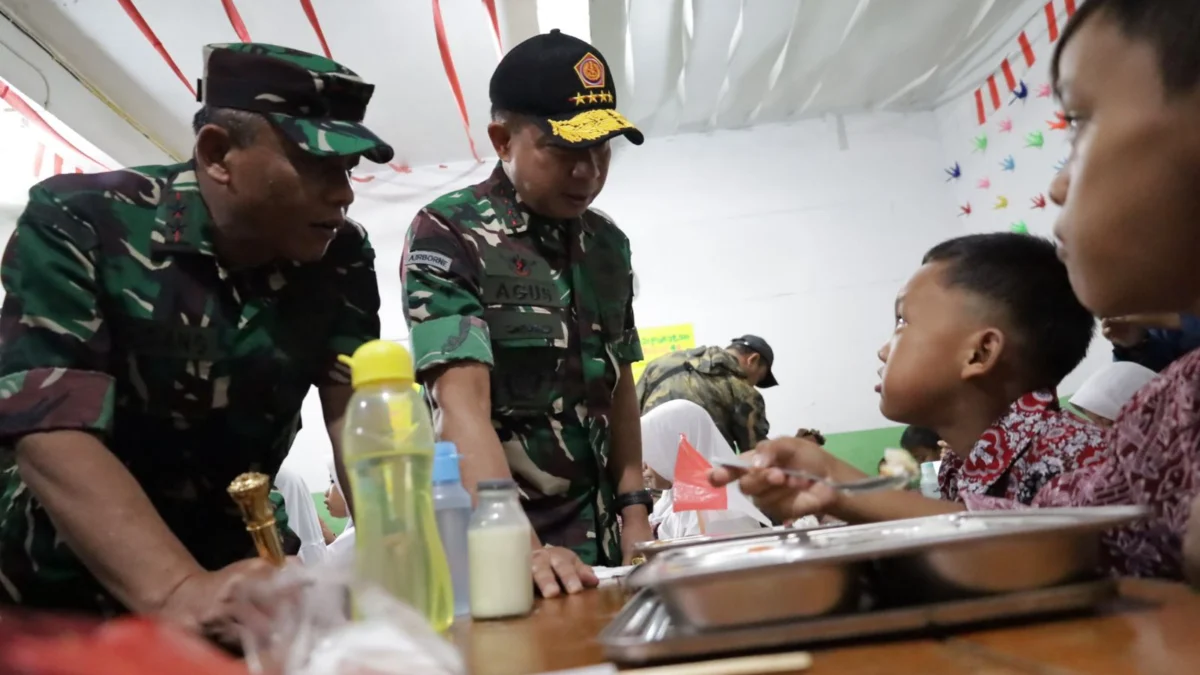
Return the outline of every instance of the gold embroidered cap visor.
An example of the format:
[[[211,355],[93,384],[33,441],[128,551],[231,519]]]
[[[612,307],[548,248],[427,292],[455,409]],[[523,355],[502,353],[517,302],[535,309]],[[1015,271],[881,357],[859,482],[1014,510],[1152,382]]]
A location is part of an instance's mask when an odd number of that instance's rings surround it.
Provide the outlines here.
[[[554,145],[571,148],[589,148],[623,134],[634,145],[641,145],[644,141],[644,134],[619,112],[612,108],[594,108],[583,111],[574,112],[542,118],[533,118],[533,122],[539,126],[547,136],[547,140]]]

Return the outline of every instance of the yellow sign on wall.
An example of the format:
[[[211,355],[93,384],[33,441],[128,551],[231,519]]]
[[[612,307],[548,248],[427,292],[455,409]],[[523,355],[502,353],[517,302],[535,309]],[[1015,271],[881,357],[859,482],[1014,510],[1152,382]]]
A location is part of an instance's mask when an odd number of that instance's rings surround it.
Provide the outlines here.
[[[671,326],[639,328],[639,333],[645,360],[632,365],[632,371],[635,381],[639,379],[646,366],[650,361],[672,352],[689,349],[696,346],[693,328],[693,324],[680,324]]]

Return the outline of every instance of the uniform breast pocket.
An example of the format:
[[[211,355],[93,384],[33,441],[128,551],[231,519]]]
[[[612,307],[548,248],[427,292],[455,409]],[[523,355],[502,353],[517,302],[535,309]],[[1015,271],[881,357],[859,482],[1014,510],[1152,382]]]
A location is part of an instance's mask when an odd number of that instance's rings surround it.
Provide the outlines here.
[[[123,321],[118,337],[119,350],[126,355],[127,382],[132,391],[126,390],[135,405],[150,413],[192,420],[206,417],[214,406],[214,377],[225,357],[218,330],[211,327],[193,326],[153,320],[132,319]]]
[[[485,315],[492,341],[495,361],[491,377],[491,394],[494,408],[508,415],[521,416],[546,415],[560,395],[563,361],[567,353],[565,315],[562,309],[514,306],[486,311]]]

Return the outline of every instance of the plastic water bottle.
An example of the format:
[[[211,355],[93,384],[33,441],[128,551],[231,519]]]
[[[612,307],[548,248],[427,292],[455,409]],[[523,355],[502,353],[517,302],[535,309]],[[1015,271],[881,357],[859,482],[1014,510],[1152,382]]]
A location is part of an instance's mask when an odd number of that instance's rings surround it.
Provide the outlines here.
[[[437,632],[443,631],[452,624],[454,613],[450,573],[435,519],[432,482],[434,443],[429,411],[413,385],[414,377],[411,357],[405,348],[394,342],[378,340],[363,344],[352,357],[339,357],[351,367],[354,392],[346,413],[342,438],[343,458],[351,484],[356,532],[356,569],[359,579],[376,583],[423,615]]]
[[[469,578],[468,529],[472,511],[472,503],[470,495],[462,485],[456,444],[448,442],[436,443],[433,473],[433,500],[437,525],[449,567],[452,582],[455,617],[470,614]]]
[[[920,465],[920,490],[924,496],[934,499],[940,499],[941,495],[938,482],[938,477],[941,462],[925,462]]]

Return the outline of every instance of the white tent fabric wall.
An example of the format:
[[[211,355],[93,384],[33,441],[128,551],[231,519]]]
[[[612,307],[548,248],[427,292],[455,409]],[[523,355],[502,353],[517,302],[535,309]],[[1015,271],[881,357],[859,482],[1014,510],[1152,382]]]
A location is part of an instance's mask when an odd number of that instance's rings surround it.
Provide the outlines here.
[[[496,0],[499,41],[505,49],[536,33],[555,27],[586,34],[604,53],[617,78],[620,106],[653,135],[731,128],[845,112],[931,109],[945,91],[967,80],[983,64],[994,66],[993,51],[1010,44],[1014,31],[1042,6],[1037,0]],[[471,159],[471,152],[435,41],[433,2],[366,0],[349,5],[340,0],[313,0],[314,9],[333,56],[379,86],[366,121],[397,148],[397,165],[417,166]],[[117,2],[29,2],[0,0],[0,9],[125,111],[131,111],[148,134],[176,157],[185,157],[192,147],[189,120],[198,103]],[[481,0],[440,0],[441,15],[470,122],[470,140],[484,154],[489,110],[487,84],[497,60],[497,36]],[[202,45],[239,39],[219,1],[137,0],[134,5],[190,84],[200,77]],[[298,3],[291,0],[246,0],[234,3],[251,38],[320,53],[321,45]],[[59,111],[66,123],[84,132],[95,106]],[[136,140],[89,135],[101,144],[124,145]],[[26,57],[41,49],[3,42]],[[0,59],[0,78],[19,66]],[[139,154],[111,146],[114,157]]]

